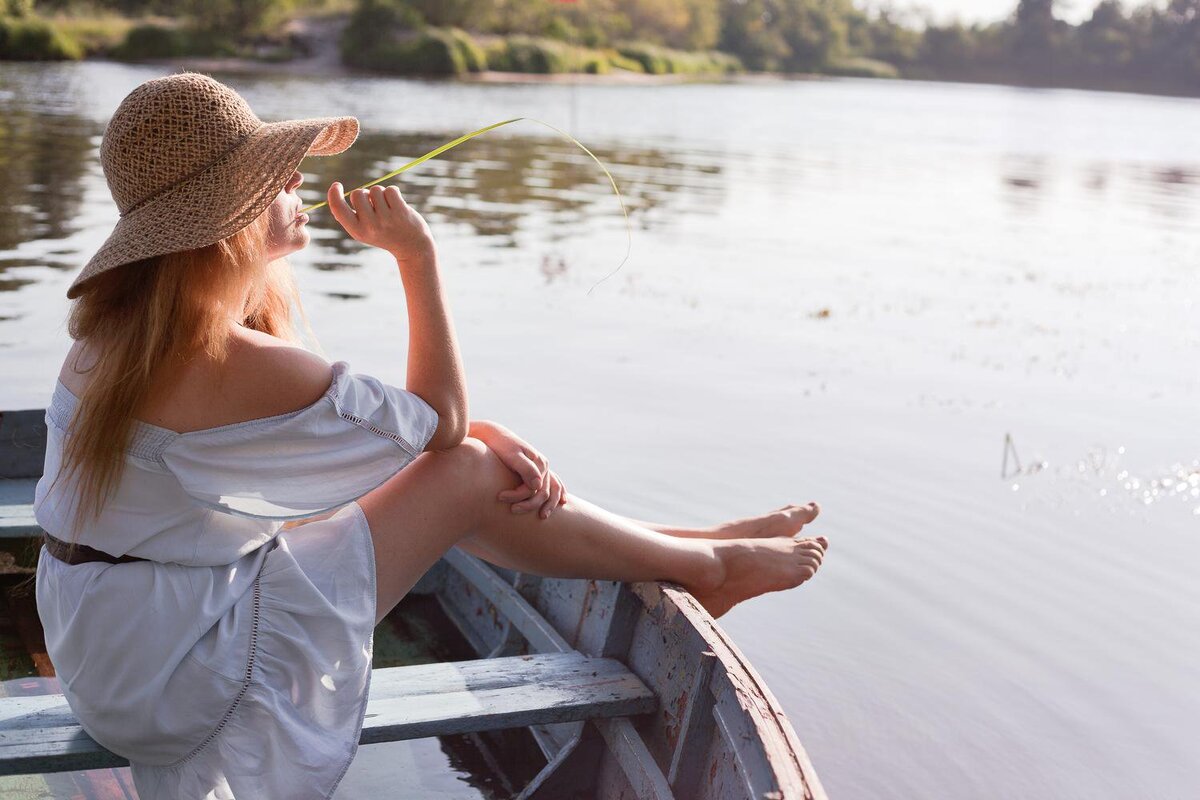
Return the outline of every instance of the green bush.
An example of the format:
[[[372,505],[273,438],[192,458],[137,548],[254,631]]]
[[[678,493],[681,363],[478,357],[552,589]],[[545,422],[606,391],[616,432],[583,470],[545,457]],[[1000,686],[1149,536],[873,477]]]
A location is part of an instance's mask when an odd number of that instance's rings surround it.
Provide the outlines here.
[[[32,15],[33,11],[33,0],[0,0],[0,17],[26,17]]]
[[[726,74],[744,71],[744,67],[736,56],[716,51],[685,51],[675,50],[644,42],[635,42],[618,45],[617,51],[621,57],[640,64],[641,70],[649,74]]]
[[[488,61],[486,51],[467,32],[457,28],[449,28],[444,31],[451,39],[454,45],[458,49],[463,61],[466,70],[470,72],[480,72],[488,69]]]
[[[136,26],[137,22],[112,12],[102,12],[87,16],[59,16],[54,19],[54,23],[62,33],[79,44],[85,56],[98,55],[110,55],[124,40],[131,29]]]
[[[48,21],[35,17],[6,18],[0,16],[0,60],[74,60],[82,58],[83,51],[79,44],[59,30]]]
[[[187,56],[226,56],[241,55],[240,51],[228,37],[217,32],[191,28],[154,24],[141,24],[130,29],[123,42],[112,50],[111,55],[118,60],[137,61],[141,60],[173,58]]]
[[[416,10],[400,0],[361,0],[351,18],[341,40],[342,61],[348,65],[372,70],[402,74],[445,75],[459,75],[469,71],[480,71],[487,68],[487,55],[469,34],[457,28],[439,28],[426,25],[424,17]]]
[[[826,74],[845,77],[854,77],[892,79],[899,77],[899,72],[896,67],[888,63],[863,57],[836,59],[830,62],[822,71]]]
[[[456,36],[444,29],[431,28],[390,41],[379,42],[369,47],[350,50],[343,49],[343,61],[353,66],[390,73],[442,76],[454,76],[486,68],[486,56],[466,35]]]
[[[488,59],[493,69],[511,72],[546,74],[566,72],[566,65],[562,55],[562,43],[550,40],[524,36],[509,36],[496,47],[488,52]]]
[[[617,50],[610,50],[606,52],[607,61],[612,68],[624,70],[639,73],[644,72],[642,62],[622,56]]]
[[[360,0],[350,18],[340,40],[342,59],[345,63],[356,66],[368,66],[360,61],[373,61],[371,51],[378,47],[391,44],[400,32],[422,30],[425,25],[424,18],[413,8],[396,0]]]
[[[166,58],[183,56],[187,48],[186,36],[177,28],[151,24],[143,24],[132,28],[127,34],[123,42],[112,51],[113,58],[135,61],[143,59]]]
[[[487,52],[488,62],[492,69],[514,72],[544,74],[582,72],[596,74],[602,74],[610,71],[615,54],[545,38],[514,35],[497,41],[490,45]],[[626,60],[622,64],[629,64],[634,70],[640,70],[639,66]]]

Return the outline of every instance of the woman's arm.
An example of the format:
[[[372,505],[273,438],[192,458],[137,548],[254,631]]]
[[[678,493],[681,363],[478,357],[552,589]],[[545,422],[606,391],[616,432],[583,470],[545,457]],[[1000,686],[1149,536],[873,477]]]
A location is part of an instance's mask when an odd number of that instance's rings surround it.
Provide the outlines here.
[[[409,323],[409,341],[406,388],[428,402],[439,414],[438,428],[425,448],[433,450],[446,449],[460,444],[468,432],[468,401],[465,382],[465,373],[454,329],[438,272],[436,248],[432,243],[428,253],[406,260],[396,255],[405,292]]]
[[[409,342],[406,388],[429,403],[439,415],[438,428],[425,449],[439,450],[456,446],[466,437],[468,426],[468,402],[462,360],[439,275],[436,245],[424,219],[406,203],[397,187],[376,185],[368,191],[359,189],[351,193],[349,205],[343,195],[342,185],[335,181],[326,193],[330,208],[335,218],[355,240],[387,250],[396,260],[405,292],[409,323]]]

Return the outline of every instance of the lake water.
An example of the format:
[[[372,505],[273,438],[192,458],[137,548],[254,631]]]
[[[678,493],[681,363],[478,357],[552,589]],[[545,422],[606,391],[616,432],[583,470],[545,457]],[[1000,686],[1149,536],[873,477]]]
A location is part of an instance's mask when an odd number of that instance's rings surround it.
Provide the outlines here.
[[[721,619],[787,710],[831,798],[1187,798],[1200,788],[1200,436],[1195,407],[1200,394],[1200,101],[1084,92],[842,80],[663,86],[481,85],[399,80],[221,75],[267,120],[353,113],[364,133],[348,154],[303,163],[310,203],[335,179],[355,187],[464,132],[509,117],[532,116],[570,130],[614,171],[634,223],[632,258],[621,268],[626,227],[608,181],[581,150],[527,121],[478,138],[400,178],[404,193],[435,231],[467,369],[473,417],[499,419],[543,449],[572,492],[639,518],[701,524],[817,498],[831,549],[819,576],[798,590],[757,598]],[[0,65],[0,408],[44,406],[66,347],[64,290],[117,220],[96,155],[105,120],[128,90],[162,69],[86,62],[80,65]],[[388,256],[348,240],[323,209],[313,215],[311,247],[291,258],[325,354],[402,384],[407,331],[401,286]],[[429,756],[416,745],[397,758],[366,747],[344,784],[347,797],[371,796],[403,759]],[[473,797],[461,782],[421,796]]]

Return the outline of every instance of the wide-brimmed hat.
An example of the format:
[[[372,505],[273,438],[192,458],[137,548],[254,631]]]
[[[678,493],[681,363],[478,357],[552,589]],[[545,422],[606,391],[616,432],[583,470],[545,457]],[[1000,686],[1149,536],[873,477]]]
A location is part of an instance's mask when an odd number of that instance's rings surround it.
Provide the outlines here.
[[[360,126],[354,117],[319,118],[263,123],[235,90],[203,74],[186,72],[146,81],[134,89],[120,104],[107,127],[99,150],[102,169],[121,216],[112,233],[68,288],[67,297],[76,298],[88,280],[109,269],[154,256],[211,245],[249,225],[271,204],[306,155],[334,155],[347,149],[356,140]]]

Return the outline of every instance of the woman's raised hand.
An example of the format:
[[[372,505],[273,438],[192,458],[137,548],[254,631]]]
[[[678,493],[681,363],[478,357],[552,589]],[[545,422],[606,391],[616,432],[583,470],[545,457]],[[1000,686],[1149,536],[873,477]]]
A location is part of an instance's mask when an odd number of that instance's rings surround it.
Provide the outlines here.
[[[539,518],[546,519],[560,506],[567,502],[567,491],[559,476],[548,469],[548,459],[531,445],[503,426],[490,421],[476,420],[471,422],[469,435],[479,438],[501,461],[521,479],[522,483],[513,489],[501,491],[497,496],[497,501],[511,503],[511,512],[519,514],[537,510]]]
[[[388,251],[402,264],[430,257],[436,251],[433,237],[424,218],[404,200],[398,187],[375,185],[368,190],[356,189],[351,192],[347,203],[341,182],[333,182],[329,188],[327,198],[332,215],[353,239]]]

